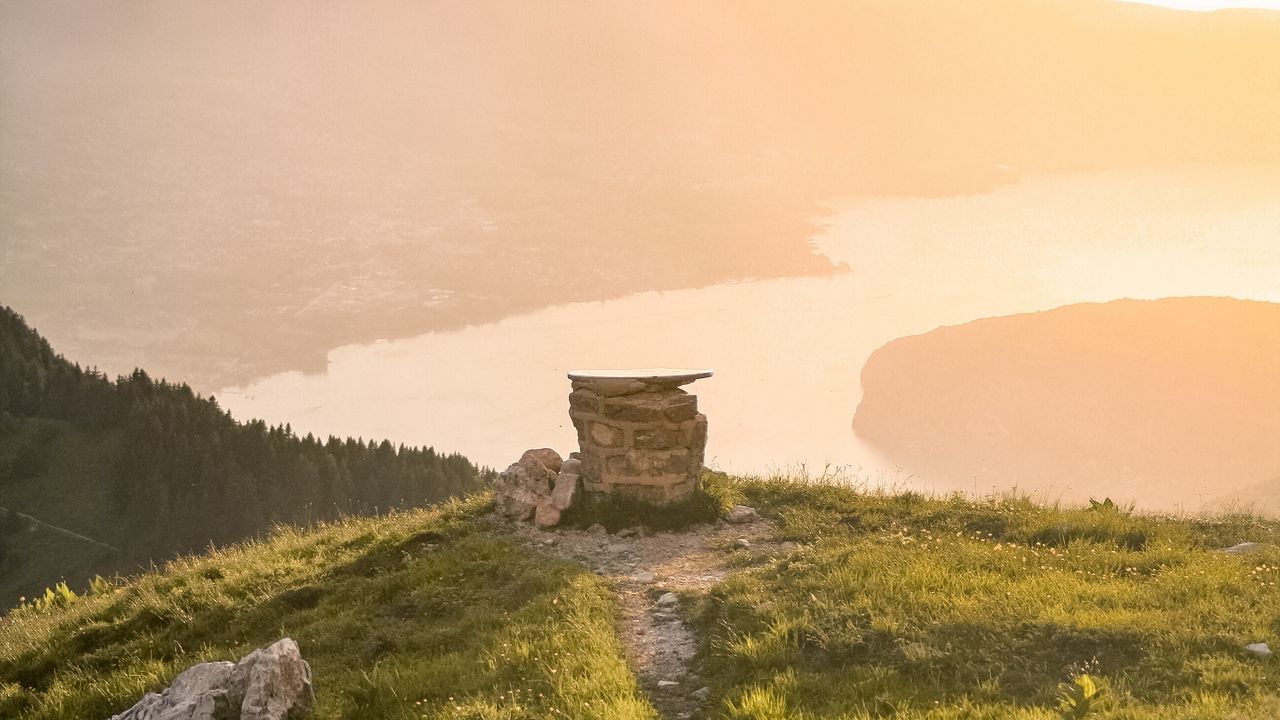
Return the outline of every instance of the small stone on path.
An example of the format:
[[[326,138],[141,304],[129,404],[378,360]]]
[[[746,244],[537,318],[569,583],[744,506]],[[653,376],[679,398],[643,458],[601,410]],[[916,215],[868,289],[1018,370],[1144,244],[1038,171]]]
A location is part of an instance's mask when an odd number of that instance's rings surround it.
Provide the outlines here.
[[[739,548],[746,549],[750,549],[751,545],[750,541],[744,538],[740,538],[734,541],[734,545]]]
[[[711,691],[709,687],[705,686],[694,691],[691,696],[700,701],[705,701],[709,698]]]
[[[659,680],[657,684],[658,688],[669,688],[674,687],[679,685],[679,683],[675,681],[669,680]]]
[[[748,523],[756,520],[759,516],[755,508],[743,505],[736,505],[726,514],[725,518],[728,522],[738,524]]]
[[[1246,650],[1255,656],[1261,658],[1271,658],[1274,654],[1267,643],[1263,642],[1249,644],[1245,648]]]
[[[657,601],[657,605],[660,607],[670,607],[675,606],[680,601],[676,593],[668,592],[660,596]]]
[[[587,533],[598,536],[605,535],[607,534],[607,530],[602,524],[596,523],[587,528]]]

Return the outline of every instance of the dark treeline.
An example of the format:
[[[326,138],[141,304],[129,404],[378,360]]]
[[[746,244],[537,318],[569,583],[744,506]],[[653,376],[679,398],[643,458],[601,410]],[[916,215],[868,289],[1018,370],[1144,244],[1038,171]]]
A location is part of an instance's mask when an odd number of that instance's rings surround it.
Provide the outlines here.
[[[107,465],[96,475],[107,487],[82,489],[99,498],[108,498],[109,514],[124,531],[122,553],[141,562],[250,537],[278,523],[305,523],[351,514],[366,514],[434,502],[479,488],[481,481],[478,469],[463,456],[352,439],[297,437],[288,426],[270,426],[260,420],[239,424],[212,399],[199,397],[187,386],[150,378],[142,369],[112,381],[101,373],[66,361],[13,310],[0,306],[0,439],[8,435],[10,451],[0,458],[0,485],[42,476],[65,433],[110,438]],[[79,505],[69,499],[66,508]]]

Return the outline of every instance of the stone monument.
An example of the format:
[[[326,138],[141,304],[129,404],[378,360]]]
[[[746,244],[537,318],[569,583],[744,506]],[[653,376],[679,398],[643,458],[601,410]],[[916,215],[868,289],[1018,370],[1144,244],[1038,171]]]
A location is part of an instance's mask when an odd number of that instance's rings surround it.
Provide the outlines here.
[[[703,464],[707,433],[707,417],[698,412],[696,397],[680,388],[712,374],[711,370],[643,369],[639,370],[586,370],[570,372],[569,414],[578,433],[583,490],[589,495],[622,494],[659,505],[684,499],[697,488]]]

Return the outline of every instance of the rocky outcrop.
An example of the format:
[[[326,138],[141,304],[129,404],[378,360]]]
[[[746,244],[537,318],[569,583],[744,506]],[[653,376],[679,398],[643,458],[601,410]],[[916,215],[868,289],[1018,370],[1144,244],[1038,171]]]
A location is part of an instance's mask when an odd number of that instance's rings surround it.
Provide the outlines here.
[[[137,704],[123,713],[113,716],[112,720],[297,720],[307,716],[314,705],[311,667],[302,657],[295,640],[284,638],[269,646],[254,651],[237,662],[212,662],[195,665],[178,675],[167,689],[160,693],[149,693]]]
[[[575,457],[564,460],[551,448],[527,450],[519,460],[500,474],[494,484],[495,509],[498,514],[509,519],[522,522],[532,521],[542,528],[558,525],[562,513],[574,505],[580,496],[581,478],[581,461]]]
[[[314,703],[311,668],[301,657],[298,647],[292,639],[285,638],[266,648],[256,650],[240,660],[228,680],[229,693],[233,701],[239,699],[240,720],[282,720],[302,717]]]
[[[494,493],[495,509],[498,514],[509,519],[523,522],[533,519],[540,505],[549,505],[551,496],[562,462],[560,456],[554,450],[544,448],[527,450],[521,457],[498,476],[494,483]]]
[[[226,685],[236,664],[224,661],[198,664],[179,674],[168,688],[161,693],[149,693],[133,707],[121,714],[113,716],[112,720],[220,720],[239,717],[233,709]]]

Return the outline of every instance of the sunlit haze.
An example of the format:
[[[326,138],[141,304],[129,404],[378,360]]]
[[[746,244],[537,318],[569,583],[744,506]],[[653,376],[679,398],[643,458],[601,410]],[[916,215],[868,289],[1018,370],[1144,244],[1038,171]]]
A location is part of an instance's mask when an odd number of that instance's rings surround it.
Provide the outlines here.
[[[1197,11],[1209,11],[1225,9],[1257,9],[1280,10],[1280,1],[1274,0],[1121,0],[1128,2],[1160,6],[1175,9]]]
[[[7,720],[411,719],[723,720],[962,719],[1276,720],[1280,715],[1280,162],[1280,0],[0,0],[0,717]]]
[[[113,374],[141,367],[215,395],[239,419],[258,417],[299,430],[437,444],[499,468],[523,444],[571,441],[556,385],[573,364],[722,364],[702,390],[718,415],[709,452],[725,469],[837,464],[877,479],[902,473],[927,488],[1024,486],[1033,460],[976,474],[886,450],[851,430],[862,366],[878,345],[945,325],[1084,302],[1205,295],[1275,302],[1280,263],[1280,13],[1185,13],[1147,4],[1010,0],[957,3],[816,3],[799,12],[776,2],[586,3],[564,0],[541,5],[372,3],[369,7],[141,2],[110,6],[69,2],[0,4],[0,161],[0,289],[62,353]],[[501,358],[488,379],[453,385],[459,367],[344,366],[356,347],[417,337],[412,357]],[[523,353],[541,354],[535,339],[557,337],[539,362],[505,349],[504,332],[525,333],[521,318],[555,314],[566,329],[618,312],[607,341],[584,331],[521,341]],[[708,339],[715,347],[669,345],[712,312],[700,300],[719,296],[763,323]],[[1188,481],[1147,500],[1182,507],[1230,495]],[[815,386],[787,413],[767,399],[800,374]],[[536,387],[530,408],[499,424],[483,410]],[[1064,474],[1042,477],[1043,493],[1076,499],[1087,492]],[[737,365],[774,335],[813,354],[774,348],[766,364]],[[1141,502],[1153,467],[1126,469],[1127,496]],[[1243,474],[1240,488],[1280,478],[1279,460]],[[1251,3],[1162,2],[1195,10]],[[628,304],[648,292],[671,293],[642,308]]]
[[[1280,254],[1280,0],[0,0],[0,717],[37,720],[233,717],[678,719],[993,718],[1274,719],[1280,711]]]

